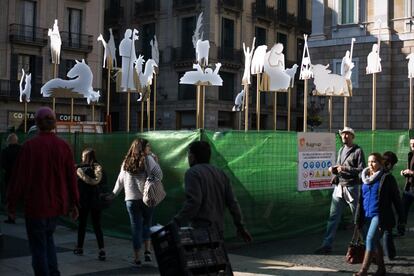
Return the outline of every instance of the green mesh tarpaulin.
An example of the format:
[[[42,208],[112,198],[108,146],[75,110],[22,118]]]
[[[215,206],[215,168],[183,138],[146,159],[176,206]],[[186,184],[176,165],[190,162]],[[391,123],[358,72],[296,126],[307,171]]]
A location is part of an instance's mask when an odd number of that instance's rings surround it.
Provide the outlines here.
[[[329,211],[331,190],[297,192],[297,132],[251,131],[247,132],[233,131],[224,132],[202,131],[157,131],[136,134],[117,133],[109,134],[58,134],[72,145],[76,161],[79,162],[82,149],[92,147],[96,150],[98,159],[108,176],[108,190],[111,191],[115,183],[123,159],[133,139],[140,137],[148,139],[152,146],[153,152],[158,155],[164,175],[163,183],[167,192],[167,197],[156,209],[153,223],[167,224],[180,209],[184,200],[183,182],[184,174],[187,168],[187,147],[192,141],[205,140],[211,144],[213,153],[211,162],[224,170],[231,180],[243,212],[246,226],[253,235],[256,241],[282,238],[323,231]],[[395,152],[400,160],[394,171],[397,180],[402,187],[404,180],[398,173],[406,165],[409,148],[409,131],[357,131],[355,142],[361,146],[367,159],[368,154],[376,151],[382,153],[389,150]],[[130,239],[130,226],[122,193],[116,199],[110,208],[105,210],[102,219],[105,233]],[[227,213],[225,227],[226,239],[235,239],[235,232],[231,218]],[[352,222],[348,208],[345,214],[345,221]],[[3,133],[0,137],[3,145],[7,134]],[[338,135],[337,140],[337,150],[340,146],[340,139]],[[20,135],[21,141],[25,139],[25,135]]]

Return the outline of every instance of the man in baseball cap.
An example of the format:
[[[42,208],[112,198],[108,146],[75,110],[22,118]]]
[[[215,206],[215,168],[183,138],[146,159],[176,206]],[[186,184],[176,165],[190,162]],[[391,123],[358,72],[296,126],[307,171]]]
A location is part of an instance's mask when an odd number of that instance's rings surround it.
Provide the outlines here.
[[[335,186],[332,196],[330,210],[330,214],[328,219],[326,231],[322,245],[314,252],[317,254],[328,254],[332,252],[332,246],[343,211],[346,206],[350,207],[353,217],[357,206],[359,186],[361,183],[359,175],[365,167],[365,160],[363,151],[359,146],[353,143],[356,134],[352,128],[346,126],[341,130],[339,132],[343,145],[339,150],[336,165],[329,167],[329,171],[333,176],[332,184]]]

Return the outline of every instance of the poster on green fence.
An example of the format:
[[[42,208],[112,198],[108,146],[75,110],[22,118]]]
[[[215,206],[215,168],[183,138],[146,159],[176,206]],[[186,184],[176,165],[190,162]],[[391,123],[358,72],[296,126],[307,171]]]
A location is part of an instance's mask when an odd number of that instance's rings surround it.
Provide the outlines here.
[[[336,151],[335,142],[335,135],[332,133],[302,133],[297,133],[298,155],[298,181],[297,183],[298,191],[319,190],[332,188],[330,182],[332,175],[327,169],[335,163],[335,155]]]

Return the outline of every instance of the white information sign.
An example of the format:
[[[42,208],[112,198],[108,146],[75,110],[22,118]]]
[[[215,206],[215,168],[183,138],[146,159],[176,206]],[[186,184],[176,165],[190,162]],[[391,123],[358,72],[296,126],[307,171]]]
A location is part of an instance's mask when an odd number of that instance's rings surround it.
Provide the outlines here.
[[[335,154],[336,156],[335,138],[335,134],[331,133],[306,133],[302,132],[297,134],[298,150],[298,191],[319,190],[332,188],[330,181],[332,176],[328,169],[331,166],[336,163]]]

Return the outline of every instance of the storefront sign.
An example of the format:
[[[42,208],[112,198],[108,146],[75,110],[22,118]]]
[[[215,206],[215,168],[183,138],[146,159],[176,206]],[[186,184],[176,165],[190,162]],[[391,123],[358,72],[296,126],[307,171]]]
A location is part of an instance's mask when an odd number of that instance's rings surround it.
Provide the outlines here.
[[[336,152],[335,141],[335,135],[332,133],[297,133],[298,149],[298,181],[297,185],[299,191],[327,189],[332,188],[330,181],[332,176],[328,169],[333,164],[335,164],[335,156]]]
[[[9,111],[8,114],[8,128],[10,128],[14,127],[16,130],[23,127],[24,121],[24,114],[23,112],[15,111]],[[69,114],[65,114],[57,113],[56,115],[58,123],[59,122],[70,122],[71,120],[71,115]],[[27,116],[28,128],[29,126],[34,125],[35,113],[33,112],[29,112],[28,111]],[[85,121],[87,116],[83,115],[74,114],[73,117],[73,122],[78,122]]]

